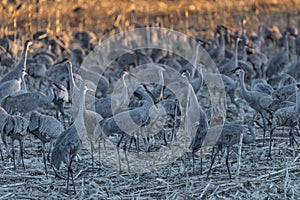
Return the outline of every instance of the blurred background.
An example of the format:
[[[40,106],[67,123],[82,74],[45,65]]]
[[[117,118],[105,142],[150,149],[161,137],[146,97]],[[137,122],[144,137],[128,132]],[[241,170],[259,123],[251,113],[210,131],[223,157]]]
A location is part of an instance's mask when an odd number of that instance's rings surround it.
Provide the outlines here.
[[[299,0],[208,0],[188,1],[184,0],[136,1],[126,1],[116,0],[112,1],[104,0],[75,0],[71,1],[63,0],[2,0],[0,6],[0,13],[1,37],[10,34],[14,34],[24,41],[28,36],[38,31],[47,30],[52,33],[58,35],[62,33],[67,34],[76,31],[92,31],[101,38],[107,29],[109,33],[114,33],[110,30],[121,31],[145,25],[158,26],[174,29],[187,34],[197,36],[202,38],[211,37],[216,24],[223,24],[234,29],[239,27],[239,22],[241,18],[247,18],[247,29],[256,31],[258,23],[268,26],[274,24],[282,28],[288,25],[294,25],[298,26],[299,16]]]

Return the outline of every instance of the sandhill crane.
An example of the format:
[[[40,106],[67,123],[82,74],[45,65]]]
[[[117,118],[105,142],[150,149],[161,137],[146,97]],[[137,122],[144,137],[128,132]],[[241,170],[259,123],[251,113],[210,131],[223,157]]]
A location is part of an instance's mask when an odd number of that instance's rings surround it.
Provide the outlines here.
[[[271,154],[272,139],[273,131],[279,126],[286,126],[290,127],[289,138],[290,136],[290,146],[291,144],[294,148],[294,128],[299,124],[300,110],[300,85],[299,83],[295,85],[292,85],[295,87],[296,91],[296,103],[294,106],[286,107],[279,109],[273,114],[272,125],[270,133],[270,142],[268,158],[272,159]]]
[[[35,87],[37,85],[40,90],[46,73],[46,71],[47,69],[45,64],[37,63],[28,63],[27,66],[26,70],[29,76],[33,78],[34,80],[33,84],[31,84]]]
[[[181,68],[179,72],[181,73],[185,70],[188,70],[189,74],[190,72],[190,77],[193,79],[196,72],[197,67],[199,62],[199,51],[201,43],[202,42],[197,42],[195,49],[196,47],[196,49],[191,59],[191,62],[189,62]]]
[[[182,75],[186,80],[187,85],[188,83],[187,99],[187,103],[185,111],[185,130],[193,139],[190,148],[192,150],[193,162],[193,170],[194,168],[194,155],[201,147],[202,142],[207,132],[208,128],[208,120],[205,113],[202,109],[198,102],[197,96],[196,95],[189,81],[190,77],[189,72],[185,70],[182,74]]]
[[[220,36],[220,44],[218,41],[218,44],[216,48],[212,49],[208,52],[210,56],[217,64],[221,62],[225,57],[225,42],[223,33],[223,29],[226,30],[226,27],[225,27],[221,25],[219,27],[218,25],[215,31],[215,39],[217,42],[217,34],[221,35]]]
[[[48,173],[46,164],[46,160],[45,151],[46,151],[45,144],[49,142],[50,142],[50,145],[47,158],[49,161],[50,157],[50,153],[52,149],[54,142],[64,130],[64,128],[60,122],[52,116],[41,114],[37,111],[36,111],[31,112],[28,128],[29,133],[30,133],[36,136],[42,143],[42,148],[43,159],[46,177],[48,178]]]
[[[260,92],[265,94],[270,95],[274,92],[274,90],[271,85],[270,85],[263,79],[255,79],[251,81],[251,90],[254,91]]]
[[[19,113],[23,115],[38,108],[38,107],[46,104],[50,104],[52,102],[54,95],[52,90],[48,90],[50,94],[47,96],[44,94],[40,92],[29,92],[13,94],[4,98],[1,103],[1,106],[10,114],[14,114]]]
[[[122,104],[126,102],[128,98],[128,89],[126,84],[125,77],[129,73],[125,70],[123,70],[121,74],[122,93],[120,95],[116,95],[104,98],[102,98],[95,100],[95,105],[94,103],[95,109],[95,111],[100,114],[103,118],[111,117],[122,105]],[[88,108],[89,110],[90,106],[90,104]]]
[[[1,80],[0,82],[3,83],[9,80],[16,79],[20,78],[19,77],[19,72],[23,70],[26,71],[26,70],[27,52],[29,47],[33,44],[32,43],[30,40],[27,40],[24,45],[24,47],[21,60],[19,62],[15,68],[14,68],[6,74],[4,76]]]
[[[300,59],[296,61],[290,64],[290,65],[285,68],[285,72],[290,75],[294,77],[295,79],[300,80]],[[300,47],[300,40],[299,43],[298,47]],[[300,39],[300,33],[299,35],[299,41]],[[300,54],[300,49],[299,51],[299,56]]]
[[[66,112],[65,113],[64,104],[67,102],[69,102],[69,95],[67,89],[63,85],[56,83],[51,83],[48,88],[53,91],[54,97],[52,101],[56,107],[56,118],[59,119],[59,111],[63,117],[63,123],[65,123],[65,116],[68,116],[68,118],[72,117]]]
[[[84,111],[85,93],[87,89],[86,85],[84,80],[80,86],[80,91],[79,110],[76,118],[73,124],[67,129],[61,133],[57,139],[51,154],[51,164],[57,169],[59,169],[62,162],[66,164],[68,173],[67,174],[67,192],[68,194],[69,182],[69,176],[71,175],[72,182],[74,190],[74,193],[76,193],[75,185],[74,183],[72,167],[72,163],[77,154],[83,146],[86,146],[87,138],[87,131],[84,122]]]
[[[225,90],[229,97],[231,101],[236,107],[238,109],[239,109],[239,105],[235,100],[235,91],[237,87],[237,83],[230,77],[226,75],[222,74],[218,74],[208,73],[206,74],[206,78],[212,80],[216,79],[221,78],[224,84],[224,86]],[[216,88],[215,91],[219,91],[223,89],[221,85],[221,88]],[[213,86],[217,87],[220,85],[216,84]],[[219,76],[221,77],[218,77]]]
[[[284,101],[288,99],[291,95],[295,94],[295,85],[297,84],[290,84],[292,85],[287,85],[279,88],[275,90],[272,94],[273,99],[280,100],[280,101]]]
[[[295,78],[288,74],[284,73],[283,74],[283,78],[279,81],[278,86],[278,88],[288,85],[295,84],[297,82]]]
[[[17,140],[19,141],[20,148],[19,149],[19,154],[17,162],[18,164],[20,160],[21,159],[24,170],[25,168],[23,154],[23,150],[24,138],[27,134],[28,122],[29,121],[20,116],[10,115],[8,115],[4,124],[2,132],[5,136],[1,138],[5,138],[7,136],[11,138],[11,142],[12,158],[14,163],[14,167],[16,170],[16,164],[14,148],[14,141]],[[3,142],[6,148],[8,148],[7,145],[6,140],[3,141]]]
[[[8,115],[8,114],[1,106],[0,108],[0,127],[3,127],[5,125],[6,119]],[[3,134],[1,134],[1,137],[2,141],[6,141],[6,136]],[[2,161],[4,160],[3,155],[2,149],[0,146],[0,152]],[[2,133],[2,130],[1,131]]]
[[[231,59],[226,63],[218,67],[220,72],[220,73],[225,74],[229,74],[227,73],[231,71],[238,66],[238,45],[241,40],[239,37],[236,37],[235,45],[234,48],[234,52]]]
[[[239,78],[240,82],[241,91],[243,98],[247,101],[251,108],[252,108],[262,116],[264,132],[264,136],[265,138],[266,128],[266,118],[268,114],[268,112],[270,108],[269,107],[273,100],[271,95],[269,95],[259,92],[255,91],[251,91],[247,90],[247,89],[244,82],[244,72],[242,68],[238,67],[236,68],[235,68],[234,72],[236,72]]]
[[[281,72],[286,64],[289,62],[289,49],[288,38],[289,33],[285,33],[285,37],[284,35],[285,41],[285,45],[283,50],[270,59],[269,65],[266,71],[266,77],[270,78],[271,77]]]
[[[98,98],[103,98],[107,97],[107,93],[109,88],[109,83],[108,79],[104,76],[100,76],[102,77],[98,80],[97,89],[96,87],[95,97]]]
[[[212,166],[213,166],[216,155],[225,147],[227,148],[226,163],[227,169],[229,176],[231,180],[231,176],[229,164],[229,155],[230,149],[233,145],[238,144],[240,140],[241,134],[243,134],[243,137],[242,142],[245,144],[249,144],[254,142],[256,137],[256,134],[253,128],[255,122],[251,120],[248,124],[248,128],[251,134],[249,135],[244,127],[240,125],[232,123],[226,124],[222,127],[217,126],[211,127],[209,128],[213,130],[215,129],[217,130],[221,128],[222,128],[221,134],[216,143],[216,153],[214,147],[212,154],[212,159],[210,167],[208,172],[207,173],[207,179],[211,173]]]
[[[19,76],[18,80],[14,80],[16,79],[5,81],[7,82],[0,83],[0,102],[4,97],[20,92],[22,89],[22,91],[26,91],[26,84],[24,78],[25,74],[26,75],[28,74],[24,71],[19,71]]]
[[[64,64],[69,61],[67,58],[66,58],[61,61],[57,63],[54,64],[54,65],[47,69],[46,73],[46,77],[50,82],[54,82],[61,83],[65,80],[68,80],[69,76],[69,72],[67,66]]]
[[[121,137],[118,143],[117,144],[117,151],[119,159],[118,159],[120,171],[121,169],[119,152],[119,148],[122,141],[125,136],[133,134],[135,132],[141,127],[146,124],[149,119],[149,112],[150,108],[154,105],[154,102],[152,98],[148,93],[145,88],[145,87],[140,85],[135,92],[136,93],[144,98],[147,102],[143,106],[130,110],[118,113],[112,117],[108,118],[105,118],[99,122],[102,133],[107,137],[108,137],[115,133],[121,135]],[[126,143],[124,149],[126,160],[127,160],[126,147]],[[128,168],[129,171],[129,164],[127,161]]]
[[[76,49],[72,49],[72,51],[70,59],[72,63],[72,64],[75,68],[79,68],[83,61],[85,55],[84,54],[83,50],[79,48],[74,48]]]

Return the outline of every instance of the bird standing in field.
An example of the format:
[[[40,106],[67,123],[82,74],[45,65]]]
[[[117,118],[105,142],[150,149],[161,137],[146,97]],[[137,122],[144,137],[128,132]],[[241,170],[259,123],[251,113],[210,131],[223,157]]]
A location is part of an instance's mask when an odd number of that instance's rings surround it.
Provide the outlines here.
[[[294,138],[294,131],[295,127],[299,124],[300,110],[300,84],[295,84],[296,90],[296,103],[294,106],[284,107],[280,109],[279,109],[273,114],[272,125],[270,133],[270,141],[268,158],[272,159],[271,154],[272,138],[274,130],[279,126],[285,126],[290,127],[289,137],[290,139],[290,146],[291,144],[295,150],[294,143],[295,139]]]
[[[236,74],[237,73],[240,80],[241,93],[242,93],[243,98],[247,101],[251,108],[252,108],[262,116],[263,123],[264,135],[263,137],[265,138],[266,128],[266,120],[268,113],[269,111],[270,113],[270,106],[273,100],[271,95],[270,95],[256,91],[251,91],[247,90],[245,85],[244,78],[244,72],[242,68],[241,67],[237,67],[237,68],[233,70]]]
[[[225,147],[227,148],[226,161],[227,170],[229,175],[230,180],[231,176],[229,164],[229,153],[232,146],[239,143],[241,135],[243,134],[243,137],[242,142],[245,144],[249,144],[254,142],[256,137],[256,134],[253,129],[254,123],[258,123],[256,122],[252,121],[248,123],[248,128],[251,134],[249,135],[244,127],[240,125],[232,123],[228,124],[226,124],[222,127],[218,126],[214,127],[210,127],[210,129],[216,129],[216,131],[220,128],[222,128],[221,134],[216,143],[216,153],[214,147],[212,154],[212,159],[210,167],[208,172],[207,173],[207,179],[211,173],[212,166],[213,166],[216,155]]]
[[[69,176],[71,175],[72,182],[74,191],[76,193],[73,174],[72,165],[73,161],[78,153],[87,142],[87,133],[86,128],[84,122],[84,111],[85,93],[87,89],[86,85],[84,80],[80,87],[80,91],[79,110],[76,118],[73,124],[67,129],[61,133],[57,139],[51,155],[51,164],[57,169],[59,169],[62,162],[67,165],[67,194],[69,187]]]

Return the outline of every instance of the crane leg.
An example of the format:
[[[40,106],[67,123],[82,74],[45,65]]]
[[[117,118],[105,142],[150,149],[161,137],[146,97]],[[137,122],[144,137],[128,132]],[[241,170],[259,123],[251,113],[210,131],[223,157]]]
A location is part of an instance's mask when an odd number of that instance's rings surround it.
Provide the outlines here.
[[[229,163],[229,155],[230,147],[227,147],[226,163],[227,169],[229,176],[230,181],[231,179],[231,175]]]
[[[8,145],[6,139],[6,135],[3,133],[2,132],[1,137],[2,141],[5,147],[6,152],[9,153]]]
[[[294,127],[291,127],[289,134],[290,146],[294,147],[292,148],[295,149],[294,142],[296,143],[296,141],[294,135]]]
[[[47,180],[48,178],[48,172],[46,162],[45,149],[46,151],[45,144],[43,141],[42,146],[43,146],[42,153],[44,165],[45,173]]]
[[[203,168],[202,170],[203,163],[203,160],[202,155],[203,157],[202,147],[200,150],[200,175],[202,175]]]
[[[264,130],[263,135],[263,146],[265,144],[265,140],[266,130],[266,120],[264,114],[261,114],[263,122],[263,132]]]
[[[47,161],[50,162],[50,152],[52,151],[53,145],[53,140],[50,140],[49,150],[47,154]]]
[[[195,168],[194,170],[194,166],[195,158],[194,160],[195,152],[193,150],[192,155],[192,162],[193,172],[194,174]]]
[[[120,145],[124,137],[124,134],[121,134],[121,137],[119,141],[116,146],[117,150],[118,161],[119,167],[119,171],[121,171],[121,166],[120,155],[119,151]]]
[[[215,158],[219,151],[219,149],[218,147],[215,153],[214,152],[215,148],[213,148],[212,157],[211,163],[208,173],[207,171],[207,175],[206,179],[208,179],[210,174],[211,174],[211,170],[215,160]]]
[[[12,155],[13,162],[14,166],[14,169],[16,169],[16,163],[15,158],[14,145],[14,139],[12,139],[11,147]]]
[[[272,160],[271,153],[272,139],[272,137],[274,129],[273,127],[270,132],[270,136],[269,147],[268,159]]]
[[[90,141],[91,149],[92,163],[92,171],[94,171],[94,147],[91,139]]]
[[[69,181],[69,176],[71,175],[72,182],[73,186],[74,194],[76,194],[75,184],[74,183],[73,172],[71,167],[73,160],[73,158],[71,158],[68,168],[67,179],[67,193],[68,195]]]
[[[24,161],[23,152],[23,139],[21,139],[20,141],[19,139],[20,149],[20,153],[19,158],[20,156],[22,163],[24,171],[25,169]]]
[[[2,148],[0,147],[1,160],[4,161],[3,152],[2,153]]]

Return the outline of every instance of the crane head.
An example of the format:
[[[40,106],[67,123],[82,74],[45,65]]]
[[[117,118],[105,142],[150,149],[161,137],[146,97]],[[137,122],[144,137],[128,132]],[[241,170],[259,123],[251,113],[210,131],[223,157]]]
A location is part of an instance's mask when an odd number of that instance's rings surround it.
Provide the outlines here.
[[[25,45],[25,46],[29,47],[32,46],[33,43],[32,40],[26,40]]]
[[[237,67],[228,73],[231,74],[236,73],[238,71],[243,71],[242,67],[240,66]]]

